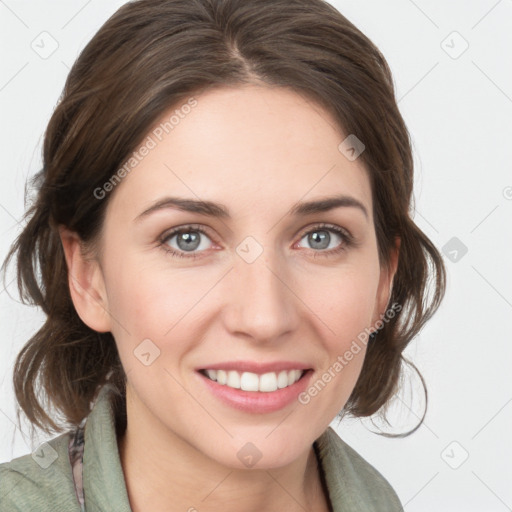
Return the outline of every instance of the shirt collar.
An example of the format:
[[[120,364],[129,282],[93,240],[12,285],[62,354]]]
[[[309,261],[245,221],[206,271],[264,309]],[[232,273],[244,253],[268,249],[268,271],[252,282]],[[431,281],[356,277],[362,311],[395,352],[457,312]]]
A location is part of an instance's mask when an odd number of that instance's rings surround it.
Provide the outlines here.
[[[132,512],[129,502],[118,447],[116,434],[114,414],[109,394],[115,391],[111,384],[105,384],[101,389],[94,405],[86,421],[84,435],[83,476],[83,483],[85,502],[87,512],[101,512],[107,510],[114,510],[118,512]]]
[[[85,423],[84,437],[85,441],[83,461],[83,485],[87,512],[98,512],[114,509],[118,512],[132,512],[129,501],[120,458],[115,426],[115,418],[111,400],[111,394],[116,392],[114,387],[110,384],[104,384]],[[338,446],[339,438],[332,428],[328,427],[324,432],[315,442],[315,450],[320,470],[325,480],[329,498],[335,512],[340,509],[335,504],[345,503],[345,507],[351,501],[349,489],[352,475],[344,474],[341,461],[346,456]],[[361,510],[355,502],[352,507],[343,510]]]

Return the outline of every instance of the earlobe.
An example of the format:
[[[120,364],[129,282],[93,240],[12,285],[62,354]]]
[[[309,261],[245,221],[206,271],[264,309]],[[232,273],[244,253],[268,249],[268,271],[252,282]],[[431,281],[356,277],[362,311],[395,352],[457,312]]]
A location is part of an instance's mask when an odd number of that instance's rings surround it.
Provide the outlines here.
[[[111,325],[104,280],[102,271],[98,261],[85,255],[83,251],[83,245],[78,235],[64,227],[60,225],[59,233],[66,261],[68,272],[68,284],[72,300],[77,313],[83,322],[92,329],[99,332],[107,332],[111,330]]]

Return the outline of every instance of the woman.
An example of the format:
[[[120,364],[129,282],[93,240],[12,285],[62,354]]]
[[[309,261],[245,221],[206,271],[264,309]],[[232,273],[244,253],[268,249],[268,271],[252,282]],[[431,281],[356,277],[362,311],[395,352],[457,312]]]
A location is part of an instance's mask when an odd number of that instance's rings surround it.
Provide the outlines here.
[[[385,478],[337,436],[328,424],[340,413],[363,417],[383,412],[398,388],[405,347],[437,309],[444,292],[445,273],[439,252],[409,217],[413,182],[412,154],[407,131],[397,107],[389,68],[377,48],[332,6],[320,0],[246,2],[241,0],[141,0],[125,4],[108,20],[78,57],[46,132],[37,199],[27,214],[27,224],[5,261],[17,258],[20,294],[43,308],[48,320],[18,355],[14,376],[16,399],[34,427],[63,433],[32,453],[0,466],[0,496],[4,510],[152,510],[312,510],[316,511],[401,510],[400,500]],[[66,422],[57,425],[39,400],[36,382]]]

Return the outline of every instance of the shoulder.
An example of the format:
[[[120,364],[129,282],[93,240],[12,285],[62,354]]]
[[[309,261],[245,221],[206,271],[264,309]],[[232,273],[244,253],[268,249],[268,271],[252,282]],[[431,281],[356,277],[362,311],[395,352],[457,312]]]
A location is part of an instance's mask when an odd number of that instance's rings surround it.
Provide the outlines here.
[[[24,455],[5,463],[0,464],[0,507],[3,512],[41,512],[59,510],[65,510],[69,512],[79,512],[79,508],[75,493],[71,467],[68,452],[70,432],[60,435],[43,444],[31,454]]]
[[[391,512],[398,512],[403,510],[401,503],[394,489],[384,476],[373,466],[338,436],[338,435],[330,426],[316,442],[324,471],[326,482],[332,502],[342,504],[347,510],[371,512],[385,510]]]

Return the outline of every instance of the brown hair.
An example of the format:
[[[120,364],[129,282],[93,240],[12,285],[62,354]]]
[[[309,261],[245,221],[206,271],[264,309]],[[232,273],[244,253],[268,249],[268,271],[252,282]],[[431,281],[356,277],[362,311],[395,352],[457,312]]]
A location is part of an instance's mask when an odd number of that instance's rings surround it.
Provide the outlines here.
[[[38,195],[24,216],[27,224],[10,249],[2,269],[16,256],[17,282],[21,300],[41,307],[47,317],[41,329],[27,342],[17,357],[13,377],[16,399],[31,423],[47,432],[64,430],[49,417],[37,395],[40,390],[69,426],[77,426],[88,414],[99,387],[108,381],[118,388],[121,412],[126,380],[112,333],[96,333],[79,319],[70,296],[67,268],[57,226],[62,225],[77,233],[86,246],[92,247],[98,239],[109,197],[97,201],[93,190],[103,186],[124,163],[163,112],[187,98],[209,88],[249,83],[288,87],[312,101],[327,108],[346,134],[355,134],[367,147],[361,155],[371,182],[380,265],[387,265],[396,237],[401,239],[400,253],[390,301],[400,305],[402,310],[386,322],[368,346],[361,374],[343,412],[362,417],[382,411],[398,389],[404,362],[403,350],[437,309],[445,289],[445,271],[442,258],[428,237],[415,225],[410,215],[413,186],[413,161],[409,135],[397,106],[390,69],[376,46],[330,4],[319,0],[140,0],[125,3],[101,28],[83,50],[69,73],[62,95],[48,125],[44,138],[43,169],[33,178]]]

